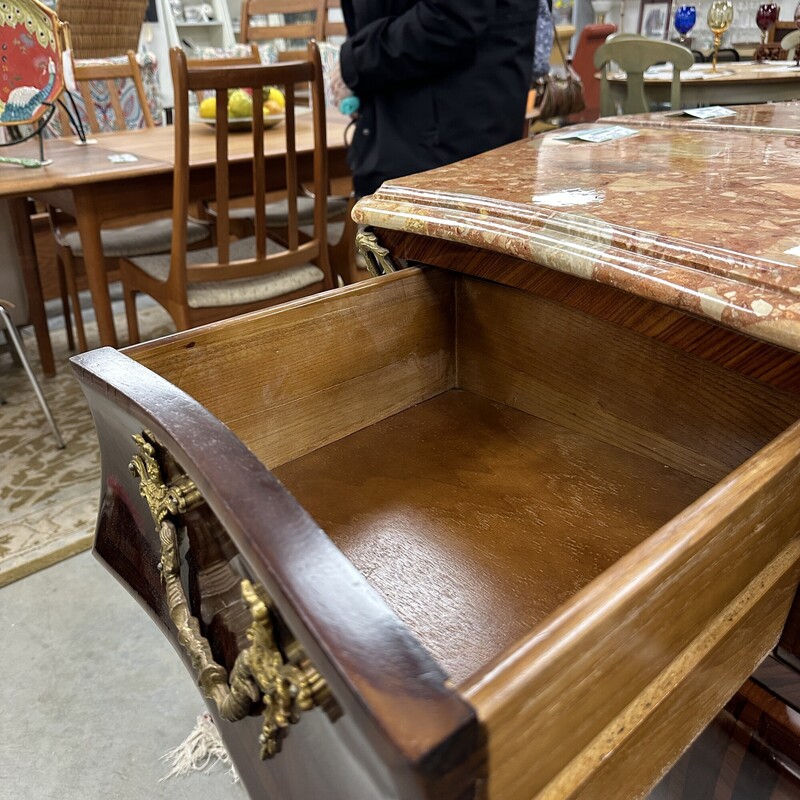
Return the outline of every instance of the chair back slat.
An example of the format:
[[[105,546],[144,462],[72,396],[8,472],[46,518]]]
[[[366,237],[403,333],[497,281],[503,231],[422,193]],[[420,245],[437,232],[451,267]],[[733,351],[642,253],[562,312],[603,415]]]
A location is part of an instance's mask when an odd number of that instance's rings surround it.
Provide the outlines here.
[[[215,190],[217,209],[217,229],[218,259],[221,264],[227,264],[230,260],[230,195],[229,172],[229,122],[227,104],[227,90],[216,90],[216,153]]]
[[[297,200],[298,194],[298,175],[296,141],[296,128],[294,115],[286,115],[286,158],[288,229],[288,250],[296,250],[298,246],[299,231],[298,226]],[[287,107],[295,107],[294,85],[286,85],[286,97]]]
[[[315,198],[319,199],[327,197],[330,191],[327,154],[327,131],[324,113],[319,115],[315,115],[313,119],[315,148],[314,155],[314,183],[313,190]],[[322,78],[311,84],[312,107],[325,109],[325,91]],[[315,230],[327,231],[327,208],[325,202],[317,202],[314,209]],[[319,51],[315,45],[313,49],[321,74],[321,63],[319,63]]]
[[[263,107],[264,96],[262,87],[254,87],[253,92],[253,147],[254,151],[253,168],[253,186],[254,220],[256,243],[256,260],[266,259],[266,214],[265,210],[266,196],[265,161],[263,146],[259,147],[259,143],[263,143],[264,129],[263,114],[256,112]]]
[[[98,133],[100,129],[97,117],[96,108],[91,95],[91,89],[88,82],[77,83],[77,88],[82,98],[91,133]]]

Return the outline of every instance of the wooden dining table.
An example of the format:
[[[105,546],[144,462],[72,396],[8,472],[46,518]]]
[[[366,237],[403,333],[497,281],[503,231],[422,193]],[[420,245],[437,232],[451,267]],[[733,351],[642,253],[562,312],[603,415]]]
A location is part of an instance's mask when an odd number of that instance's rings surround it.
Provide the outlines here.
[[[683,105],[690,108],[708,105],[729,105],[791,100],[800,98],[800,67],[796,67],[793,62],[729,62],[718,65],[716,73],[712,71],[712,64],[699,63],[681,72],[681,100]],[[649,104],[669,103],[672,77],[672,67],[668,66],[652,68],[645,73],[645,93]],[[615,102],[622,104],[626,95],[626,77],[624,72],[611,72],[608,76],[609,86]]]
[[[115,220],[172,207],[174,129],[171,125],[95,135],[92,144],[83,145],[70,138],[45,142],[45,157],[51,162],[42,168],[24,168],[12,165],[0,165],[0,198],[34,198],[62,209],[77,220],[88,283],[96,316],[101,344],[118,347],[118,340],[114,324],[100,233],[103,226]],[[195,200],[213,198],[216,155],[216,136],[212,126],[199,122],[190,125],[190,199]],[[265,166],[267,189],[277,191],[285,188],[284,160],[286,151],[285,127],[279,126],[265,131]],[[232,192],[239,186],[245,194],[252,169],[252,135],[248,132],[231,133],[229,142]],[[330,179],[347,178],[345,131],[349,118],[338,115],[330,116],[326,124]],[[312,177],[314,145],[312,115],[298,115],[296,126],[299,180],[306,181]],[[5,150],[11,155],[34,157],[38,156],[38,144],[28,142]],[[21,255],[30,275],[32,254],[27,248]]]

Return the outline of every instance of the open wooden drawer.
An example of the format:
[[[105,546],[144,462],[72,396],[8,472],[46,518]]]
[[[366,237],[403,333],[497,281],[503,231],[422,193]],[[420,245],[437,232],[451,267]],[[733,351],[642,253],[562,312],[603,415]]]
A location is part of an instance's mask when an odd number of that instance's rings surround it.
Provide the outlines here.
[[[632,797],[646,793],[776,643],[798,584],[800,445],[800,399],[543,297],[439,269],[411,270],[118,352],[106,349],[76,357],[73,364],[94,412],[105,470],[96,552],[150,611],[188,662],[173,621],[197,615],[200,630],[179,637],[208,637],[213,657],[231,673],[250,621],[239,587],[246,576],[267,590],[281,658],[306,666],[304,652],[326,686],[312,698],[324,708],[301,712],[274,759],[259,761],[260,703],[240,722],[226,722],[214,712],[251,796],[293,798],[460,797]],[[176,487],[185,473],[204,498],[163,511],[178,535],[180,560],[170,579],[154,521],[128,464],[139,451],[131,436],[148,430],[163,481]],[[288,688],[282,677],[269,706]],[[195,666],[214,672],[195,652]]]

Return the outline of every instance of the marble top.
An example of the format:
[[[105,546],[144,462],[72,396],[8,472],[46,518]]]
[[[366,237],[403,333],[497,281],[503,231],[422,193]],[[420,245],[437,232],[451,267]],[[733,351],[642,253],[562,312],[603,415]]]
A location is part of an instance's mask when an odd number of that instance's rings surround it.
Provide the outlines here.
[[[354,216],[359,223],[416,233],[509,254],[560,271],[600,282],[714,320],[750,335],[800,351],[800,182],[796,178],[800,152],[800,137],[751,134],[721,136],[699,131],[666,128],[641,128],[636,136],[600,144],[558,140],[553,134],[513,144],[453,165],[390,182],[355,206]]]
[[[602,123],[632,125],[643,127],[679,128],[697,130],[722,130],[755,133],[768,133],[778,135],[800,135],[800,101],[731,106],[730,110],[735,111],[735,116],[703,120],[697,119],[680,111],[671,111],[611,117],[598,120]]]

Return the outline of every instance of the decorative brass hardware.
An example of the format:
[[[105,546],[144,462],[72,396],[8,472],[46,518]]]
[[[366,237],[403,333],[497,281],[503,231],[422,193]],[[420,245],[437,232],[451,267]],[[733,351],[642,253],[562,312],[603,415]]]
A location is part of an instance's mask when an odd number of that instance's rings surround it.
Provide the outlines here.
[[[379,276],[397,271],[388,249],[380,245],[376,235],[372,229],[365,227],[356,233],[356,248],[364,258],[368,269],[373,276]]]
[[[157,456],[156,441],[151,432],[132,436],[140,450],[129,465],[131,473],[139,478],[141,495],[147,502],[158,529],[161,546],[159,568],[164,585],[170,617],[178,632],[178,640],[192,662],[200,686],[206,697],[215,701],[222,717],[231,722],[243,719],[257,703],[263,703],[264,722],[260,738],[262,759],[270,758],[279,752],[290,725],[299,721],[300,713],[322,704],[330,715],[336,712],[326,683],[295,641],[285,648],[286,658],[276,640],[271,619],[271,602],[265,590],[246,579],[241,580],[242,598],[251,611],[252,621],[246,633],[250,645],[238,654],[229,678],[226,669],[214,660],[209,642],[201,633],[198,620],[191,614],[180,576],[181,567],[178,530],[173,519],[204,502],[203,497],[193,482],[184,474],[166,485]]]
[[[140,495],[146,500],[157,526],[169,515],[174,516],[185,513],[203,502],[202,496],[193,482],[187,476],[182,476],[167,487],[162,479],[160,466],[156,458],[155,439],[150,431],[144,431],[141,436],[134,434],[133,438],[140,450],[139,454],[134,456],[129,466],[131,473],[140,480]]]
[[[270,601],[263,588],[243,579],[241,586],[243,597],[250,608],[253,621],[246,634],[251,645],[237,657],[234,673],[241,659],[244,663],[242,669],[254,679],[262,693],[264,722],[260,738],[262,759],[273,757],[279,750],[289,725],[298,722],[301,711],[308,711],[319,705],[329,705],[331,700],[327,685],[324,680],[298,647],[293,657],[298,659],[296,663],[290,659],[285,661],[275,641],[272,626],[269,619]]]

